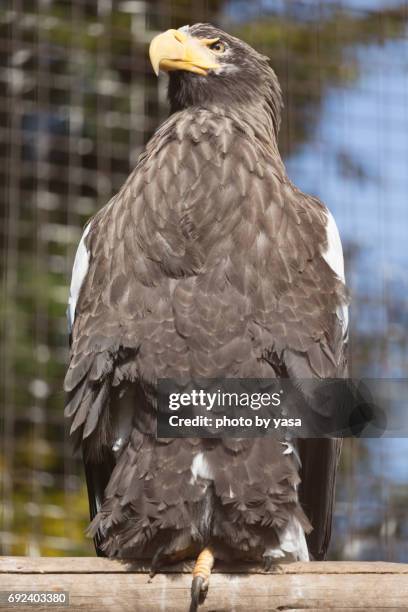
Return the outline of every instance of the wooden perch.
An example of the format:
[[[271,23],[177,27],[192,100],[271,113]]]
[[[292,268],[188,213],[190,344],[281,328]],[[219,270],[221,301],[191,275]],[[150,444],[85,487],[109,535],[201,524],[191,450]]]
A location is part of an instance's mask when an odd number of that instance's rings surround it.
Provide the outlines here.
[[[251,612],[274,611],[297,612],[319,610],[337,612],[374,610],[378,612],[408,611],[408,565],[378,562],[318,562],[314,563],[298,563],[277,567],[275,573],[265,573],[261,568],[243,565],[236,567],[217,564],[211,579],[210,588],[206,601],[200,608],[200,612]],[[140,562],[123,562],[97,558],[42,558],[4,557],[0,560],[0,591],[68,591],[70,596],[70,607],[45,605],[9,607],[22,612],[78,611],[187,612],[189,603],[191,579],[189,563],[164,569],[150,581],[147,566]]]

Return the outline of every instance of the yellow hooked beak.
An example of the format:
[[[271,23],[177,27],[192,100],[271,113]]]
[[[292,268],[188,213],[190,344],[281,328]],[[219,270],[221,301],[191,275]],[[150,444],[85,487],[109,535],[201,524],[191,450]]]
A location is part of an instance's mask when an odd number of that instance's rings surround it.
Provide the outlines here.
[[[209,45],[219,39],[200,39],[190,36],[183,32],[178,30],[171,29],[156,36],[151,42],[149,50],[150,59],[154,72],[158,75],[160,69],[166,71],[184,70],[196,73],[202,75],[207,75],[209,69],[214,69],[220,66],[212,56]]]

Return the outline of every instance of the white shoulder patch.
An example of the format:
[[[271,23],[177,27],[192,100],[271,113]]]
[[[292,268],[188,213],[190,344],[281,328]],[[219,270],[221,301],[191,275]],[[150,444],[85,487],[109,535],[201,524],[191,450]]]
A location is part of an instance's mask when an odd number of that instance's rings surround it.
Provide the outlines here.
[[[327,236],[327,249],[322,255],[328,264],[342,281],[345,282],[343,250],[339,233],[336,223],[332,214],[327,209],[327,216],[328,220],[326,228]]]
[[[342,245],[338,229],[333,216],[327,208],[327,219],[328,219],[326,228],[327,238],[327,248],[322,254],[325,260],[339,278],[345,283],[344,260]],[[347,336],[349,320],[348,319],[348,307],[344,305],[338,308],[337,316],[342,323],[344,337]]]
[[[85,240],[90,230],[91,224],[89,222],[84,231],[75,256],[72,273],[67,312],[68,326],[69,334],[71,332],[75,317],[76,306],[81,288],[89,267],[89,262],[90,256],[85,244]]]

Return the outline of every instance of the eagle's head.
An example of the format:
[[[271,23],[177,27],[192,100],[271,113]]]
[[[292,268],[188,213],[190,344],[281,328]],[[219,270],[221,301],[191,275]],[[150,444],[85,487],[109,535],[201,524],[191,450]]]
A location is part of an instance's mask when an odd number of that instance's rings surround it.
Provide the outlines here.
[[[172,112],[192,106],[205,106],[211,104],[230,106],[242,105],[249,109],[252,105],[255,114],[260,105],[268,109],[272,116],[276,129],[279,125],[282,102],[281,91],[275,73],[269,65],[269,59],[256,51],[246,43],[209,24],[196,24],[192,26],[185,26],[177,30],[171,29],[155,37],[150,44],[150,57],[153,68],[158,75],[160,69],[169,73],[169,99]]]

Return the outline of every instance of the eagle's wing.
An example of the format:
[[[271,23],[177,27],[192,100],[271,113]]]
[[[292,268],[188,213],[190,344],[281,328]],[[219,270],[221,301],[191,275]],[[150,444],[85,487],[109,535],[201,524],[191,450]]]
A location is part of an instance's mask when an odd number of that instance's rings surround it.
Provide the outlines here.
[[[307,536],[307,541],[309,552],[315,560],[321,560],[325,558],[330,540],[335,493],[336,476],[342,444],[342,439],[302,439],[298,441],[298,447],[301,460],[301,482],[299,490],[299,496],[303,507],[314,529]],[[343,253],[339,233],[333,217],[329,211],[326,228],[327,236],[327,246],[324,256],[326,261],[340,279],[345,282]],[[348,308],[346,304],[338,307],[337,315],[341,323],[341,329],[337,341],[337,371],[327,373],[328,377],[343,377],[347,375],[347,364],[346,353],[348,334]]]
[[[113,454],[105,448],[104,455],[97,463],[88,461],[84,456],[84,465],[88,496],[90,517],[92,521],[102,506],[104,492],[112,473],[115,463]],[[72,331],[75,321],[76,307],[83,284],[89,269],[90,255],[86,242],[92,223],[91,221],[86,225],[76,252],[72,272],[69,294],[67,313],[68,331],[71,345]],[[101,548],[100,535],[98,532],[94,538],[96,551],[99,556],[106,556]]]

